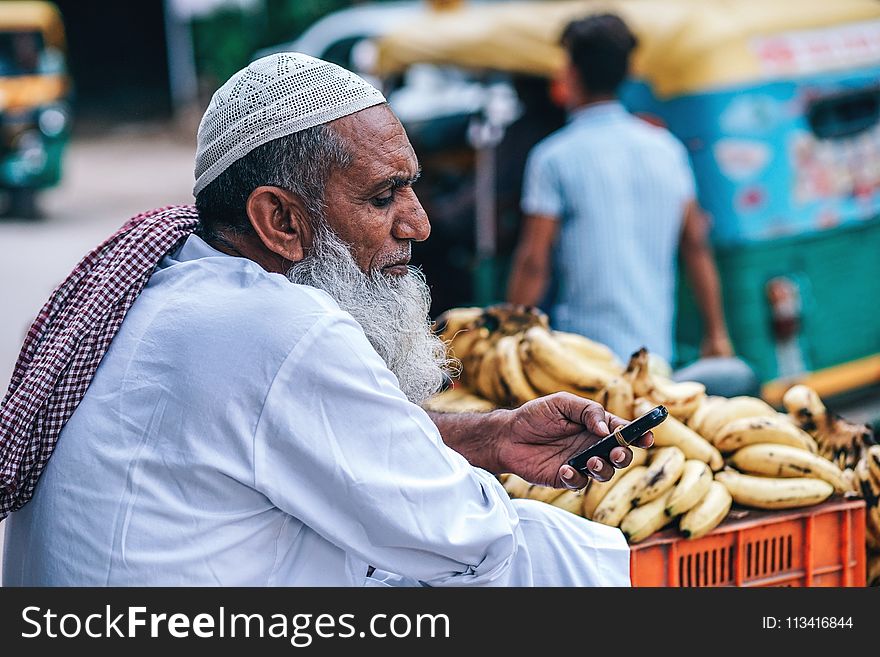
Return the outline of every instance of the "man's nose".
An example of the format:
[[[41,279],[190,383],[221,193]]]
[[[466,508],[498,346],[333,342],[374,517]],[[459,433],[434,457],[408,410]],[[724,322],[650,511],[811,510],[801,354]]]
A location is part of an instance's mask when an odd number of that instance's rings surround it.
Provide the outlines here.
[[[403,191],[406,203],[402,203],[392,228],[392,235],[397,239],[403,240],[422,241],[426,240],[430,234],[430,223],[426,213],[416,195],[410,187]]]

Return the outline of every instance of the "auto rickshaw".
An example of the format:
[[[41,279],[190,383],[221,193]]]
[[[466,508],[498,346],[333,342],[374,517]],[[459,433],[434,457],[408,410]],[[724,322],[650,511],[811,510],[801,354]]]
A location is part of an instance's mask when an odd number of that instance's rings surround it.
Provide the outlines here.
[[[376,73],[391,77],[415,64],[456,65],[470,70],[540,75],[554,80],[564,60],[558,38],[568,21],[598,12],[615,11],[630,25],[640,41],[633,60],[633,78],[621,91],[621,100],[633,113],[668,127],[687,147],[698,184],[699,200],[712,219],[712,239],[723,284],[726,313],[734,347],[760,374],[765,398],[778,403],[782,393],[795,379],[806,382],[827,397],[880,383],[880,55],[880,3],[873,0],[804,0],[795,4],[781,0],[577,0],[464,6],[400,28],[376,43]],[[681,283],[677,314],[677,362],[696,358],[701,327],[690,291]]]
[[[0,187],[7,195],[6,214],[17,216],[31,216],[35,214],[35,197],[37,190],[57,184],[61,176],[62,155],[67,141],[70,123],[69,95],[71,85],[66,71],[64,26],[57,8],[49,2],[0,2]]]

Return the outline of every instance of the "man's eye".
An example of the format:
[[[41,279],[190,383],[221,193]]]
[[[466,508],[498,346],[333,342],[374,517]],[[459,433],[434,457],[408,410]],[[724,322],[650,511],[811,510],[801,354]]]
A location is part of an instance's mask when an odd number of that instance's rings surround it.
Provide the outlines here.
[[[392,189],[384,195],[371,198],[371,203],[376,207],[385,207],[389,205],[394,199],[394,194]]]

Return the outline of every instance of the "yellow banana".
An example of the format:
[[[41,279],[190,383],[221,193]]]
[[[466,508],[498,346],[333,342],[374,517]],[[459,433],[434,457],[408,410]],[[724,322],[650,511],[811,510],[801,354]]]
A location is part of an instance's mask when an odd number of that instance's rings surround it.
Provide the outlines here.
[[[575,491],[567,490],[550,503],[553,505],[564,509],[576,515],[581,515],[584,496],[583,491]]]
[[[702,436],[705,429],[705,424],[707,420],[711,416],[713,409],[717,409],[719,403],[726,403],[727,399],[719,396],[705,396],[690,417],[685,420],[685,424],[690,428]]]
[[[714,403],[711,408],[711,412],[706,417],[699,428],[694,427],[697,432],[712,443],[716,445],[716,434],[725,426],[736,419],[758,417],[776,417],[780,414],[763,400],[757,398],[745,396],[729,398],[722,398]]]
[[[427,410],[442,413],[488,412],[497,408],[492,402],[471,393],[462,386],[455,386],[433,396],[421,405]]]
[[[649,359],[647,350],[643,348],[633,354],[623,376],[631,383],[635,397],[644,397],[655,403],[666,406],[670,414],[680,419],[685,419],[695,411],[705,396],[705,386],[697,382],[674,382],[659,376],[651,374],[649,366]]]
[[[691,459],[686,461],[680,480],[670,492],[665,509],[666,514],[671,517],[677,516],[688,511],[701,501],[706,495],[713,480],[712,471],[706,463],[699,460]]]
[[[448,343],[453,337],[461,331],[473,328],[483,315],[483,309],[479,307],[461,307],[449,309],[438,316],[433,325],[433,330],[443,341]]]
[[[870,471],[867,455],[856,464],[855,473],[861,495],[865,500],[868,508],[880,505],[880,481],[875,480]]]
[[[644,505],[631,509],[620,523],[620,528],[630,544],[637,543],[645,539],[671,522],[672,517],[665,513],[672,490],[667,492]]]
[[[606,345],[589,339],[579,334],[572,333],[555,330],[550,333],[565,351],[578,358],[590,361],[598,361],[615,364],[619,367],[619,371],[622,372],[622,365],[619,364],[615,355]]]
[[[673,417],[669,416],[659,425],[652,430],[654,437],[654,446],[659,447],[677,446],[688,459],[696,459],[707,463],[713,471],[720,470],[724,464],[722,455],[714,446],[683,423]],[[643,414],[652,408],[653,404],[645,399],[637,399],[634,405],[634,414],[638,416]]]
[[[763,443],[770,443],[790,446],[814,453],[816,452],[815,444],[811,436],[796,426],[784,415],[778,413],[773,417],[747,417],[734,420],[726,424],[717,431],[712,442],[721,452],[732,452],[748,445]]]
[[[632,387],[628,381],[621,377],[614,377],[607,384],[600,394],[598,401],[607,411],[624,419],[631,420],[635,417],[633,410],[634,398]]]
[[[715,474],[715,478],[727,487],[734,501],[741,505],[764,509],[783,509],[809,506],[821,503],[833,494],[834,486],[820,479],[804,478],[773,478],[753,476],[739,473],[733,470],[724,470]]]
[[[787,445],[759,443],[746,446],[736,451],[730,459],[730,463],[738,470],[745,473],[773,477],[807,477],[820,479],[832,485],[837,493],[843,494],[852,490],[843,472],[834,464],[824,458],[797,447]]]
[[[531,484],[518,476],[514,474],[505,474],[500,477],[503,486],[511,498],[524,499],[528,497],[528,492],[531,486]]]
[[[535,500],[547,503],[551,503],[567,490],[563,488],[561,489],[534,484],[529,487],[526,497],[529,499]]]
[[[633,455],[633,459],[628,467],[632,467],[636,466],[643,465],[647,462],[648,458],[648,450],[632,446],[630,446],[630,450],[632,451]],[[622,471],[621,469],[617,474]]]
[[[509,392],[500,379],[499,368],[499,354],[497,348],[497,341],[485,352],[480,365],[475,383],[476,390],[483,396],[500,405],[506,405],[508,401]]]
[[[581,511],[581,515],[587,518],[591,518],[597,506],[611,489],[621,481],[624,473],[633,468],[644,465],[647,460],[647,450],[635,447],[631,447],[633,458],[630,464],[625,468],[616,470],[612,479],[607,482],[601,482],[591,478],[589,485],[586,487]]]
[[[679,523],[679,529],[686,538],[691,539],[700,538],[714,529],[724,520],[728,513],[732,504],[732,496],[725,486],[717,481],[712,481],[704,498],[682,516]]]
[[[815,437],[818,430],[826,424],[826,407],[817,393],[811,388],[802,384],[791,386],[784,394],[782,401],[784,407],[794,422],[800,427]]]
[[[647,466],[636,466],[628,468],[622,472],[617,473],[610,483],[613,483],[615,479],[620,479],[607,492],[595,508],[591,516],[593,521],[612,526],[618,526],[623,518],[632,506],[632,499],[637,489],[643,487],[643,475],[647,470]],[[586,499],[584,508],[586,512]]]
[[[654,450],[640,484],[635,490],[632,502],[634,506],[640,506],[653,500],[672,488],[681,477],[686,459],[684,454],[678,447],[670,446]]]
[[[527,350],[531,360],[552,379],[567,386],[578,394],[591,395],[594,399],[611,378],[609,373],[584,360],[571,358],[547,330],[541,327],[532,327],[525,332],[524,341],[527,345]]]
[[[872,445],[864,450],[864,455],[863,457],[866,462],[868,470],[873,479],[879,488],[880,486],[880,445]]]
[[[495,347],[500,378],[509,395],[508,401],[511,405],[518,406],[528,401],[541,396],[529,383],[524,373],[520,359],[519,350],[520,336],[504,336],[498,340]]]

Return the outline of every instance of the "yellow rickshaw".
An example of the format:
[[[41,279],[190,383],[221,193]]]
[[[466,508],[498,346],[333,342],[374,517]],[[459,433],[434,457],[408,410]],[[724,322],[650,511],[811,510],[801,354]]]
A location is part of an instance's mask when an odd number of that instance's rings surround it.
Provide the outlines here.
[[[778,402],[782,391],[795,380],[806,381],[825,397],[880,384],[880,167],[880,4],[874,0],[734,0],[580,0],[465,5],[404,26],[376,42],[375,72],[390,78],[418,63],[554,78],[565,60],[558,39],[568,21],[597,12],[616,12],[630,25],[640,41],[633,60],[633,77],[621,91],[621,99],[632,112],[667,126],[687,146],[697,180],[699,200],[713,219],[712,236],[725,293],[726,314],[735,348],[759,372],[767,399]],[[677,312],[677,361],[695,358],[701,329],[693,300],[682,285]],[[492,229],[480,226],[486,253],[493,256]],[[494,220],[478,214],[478,224]]]
[[[31,215],[35,212],[34,203],[36,190],[54,185],[60,180],[62,155],[69,132],[70,113],[68,102],[71,87],[65,64],[65,34],[61,17],[56,7],[49,2],[0,2],[0,188],[9,194],[8,214]]]

